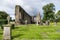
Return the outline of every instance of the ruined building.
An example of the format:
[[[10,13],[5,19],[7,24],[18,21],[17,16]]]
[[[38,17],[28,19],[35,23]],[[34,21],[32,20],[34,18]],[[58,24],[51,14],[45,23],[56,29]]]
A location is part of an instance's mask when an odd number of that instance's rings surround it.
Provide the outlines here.
[[[34,16],[30,16],[21,6],[17,5],[15,7],[15,25],[26,24],[24,23],[30,24],[34,22]],[[38,15],[39,15],[38,13],[37,17],[40,18]],[[38,21],[40,22],[39,19]]]
[[[26,23],[25,22],[26,20],[29,25],[31,22],[31,18],[33,18],[29,15],[28,14],[21,6],[17,5],[15,7],[15,25],[18,25]]]

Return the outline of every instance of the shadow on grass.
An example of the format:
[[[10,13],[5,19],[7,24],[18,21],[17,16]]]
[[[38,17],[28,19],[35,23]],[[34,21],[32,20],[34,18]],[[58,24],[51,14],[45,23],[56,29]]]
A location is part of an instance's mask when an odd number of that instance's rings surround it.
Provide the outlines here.
[[[15,38],[17,38],[24,35],[25,34],[18,34],[14,36],[12,36],[12,40]]]

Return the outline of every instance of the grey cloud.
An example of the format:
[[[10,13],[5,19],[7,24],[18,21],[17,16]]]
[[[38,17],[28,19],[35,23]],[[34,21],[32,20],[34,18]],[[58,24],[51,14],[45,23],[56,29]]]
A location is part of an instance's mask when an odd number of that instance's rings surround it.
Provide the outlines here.
[[[15,9],[15,5],[19,5],[23,7],[24,11],[25,9],[26,11],[27,12],[31,15],[35,15],[39,12],[38,11],[42,14],[40,15],[44,15],[41,13],[43,13],[42,8],[43,6],[49,3],[54,3],[56,7],[57,12],[60,8],[59,9],[60,5],[60,0],[1,0],[3,1],[0,0],[0,10],[5,11],[9,14],[10,14],[11,17],[14,18],[14,15],[15,11],[14,13]]]

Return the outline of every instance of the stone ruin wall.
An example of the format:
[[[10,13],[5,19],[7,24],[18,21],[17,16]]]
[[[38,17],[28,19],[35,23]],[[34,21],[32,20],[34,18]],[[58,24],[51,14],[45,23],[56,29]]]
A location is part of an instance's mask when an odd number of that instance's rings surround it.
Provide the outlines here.
[[[27,14],[21,6],[17,5],[15,7],[15,25],[19,25],[24,23],[25,21],[26,19],[27,21],[27,23],[30,24],[31,22],[31,16]]]

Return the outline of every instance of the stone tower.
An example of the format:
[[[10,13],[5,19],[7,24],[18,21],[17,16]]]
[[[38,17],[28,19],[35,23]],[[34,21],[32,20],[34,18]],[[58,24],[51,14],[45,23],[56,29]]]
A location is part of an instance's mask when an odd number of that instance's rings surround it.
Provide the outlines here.
[[[39,12],[36,17],[36,23],[39,24],[41,23],[41,19],[40,12]]]
[[[19,22],[20,18],[20,14],[19,9],[20,11],[20,7],[21,6],[17,5],[15,7],[15,24],[16,26],[20,24],[20,20]]]

